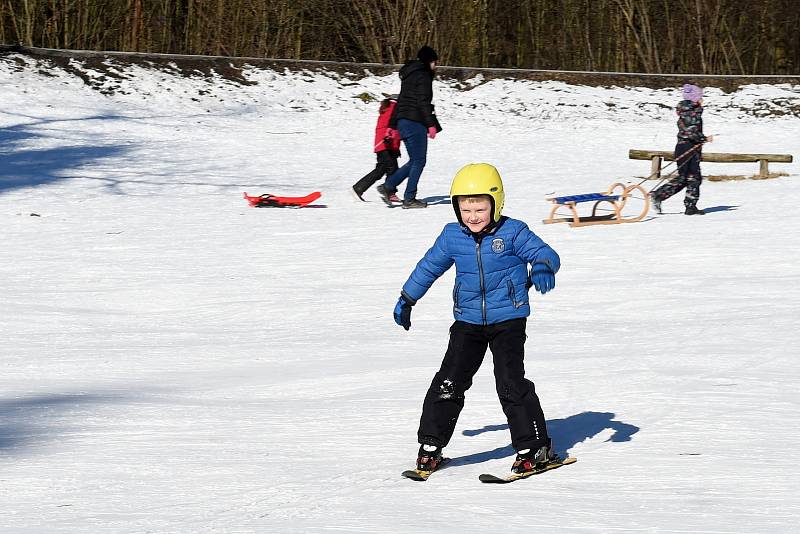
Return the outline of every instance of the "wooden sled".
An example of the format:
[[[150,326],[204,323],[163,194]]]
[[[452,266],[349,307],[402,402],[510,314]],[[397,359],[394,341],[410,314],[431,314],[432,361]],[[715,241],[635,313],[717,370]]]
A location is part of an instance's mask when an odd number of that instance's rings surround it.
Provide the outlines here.
[[[614,183],[606,192],[547,198],[554,204],[548,218],[543,220],[543,224],[549,224],[563,222],[568,222],[571,227],[576,227],[603,224],[617,224],[641,221],[646,215],[649,209],[650,202],[649,195],[640,184],[626,185],[619,183]],[[644,203],[642,211],[633,217],[623,214],[624,208],[635,192],[640,193]],[[585,202],[594,202],[590,216],[579,217],[576,205]],[[597,208],[602,203],[609,203],[613,209],[613,214],[597,215]],[[565,208],[571,211],[571,217],[554,217],[560,208]]]

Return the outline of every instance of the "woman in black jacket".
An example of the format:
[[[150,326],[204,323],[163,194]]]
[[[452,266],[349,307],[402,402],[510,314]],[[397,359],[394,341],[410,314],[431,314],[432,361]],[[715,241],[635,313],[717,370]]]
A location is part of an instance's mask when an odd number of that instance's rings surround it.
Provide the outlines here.
[[[400,70],[401,88],[396,106],[391,119],[388,135],[393,136],[399,135],[405,145],[410,159],[381,185],[377,189],[386,204],[391,205],[398,187],[404,180],[408,179],[402,204],[404,208],[427,208],[427,203],[416,199],[418,181],[426,163],[428,137],[432,140],[441,129],[432,104],[432,84],[438,56],[432,48],[424,45],[419,51],[416,59],[408,61]]]

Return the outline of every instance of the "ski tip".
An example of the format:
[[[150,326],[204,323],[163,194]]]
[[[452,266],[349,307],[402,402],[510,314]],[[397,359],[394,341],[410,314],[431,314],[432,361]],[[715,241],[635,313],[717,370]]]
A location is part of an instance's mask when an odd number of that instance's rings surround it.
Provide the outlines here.
[[[508,481],[504,479],[491,474],[480,474],[479,477],[480,482],[487,483],[504,483]]]
[[[426,481],[429,475],[423,474],[416,470],[407,470],[403,472],[402,471],[401,475],[406,478],[417,481]]]

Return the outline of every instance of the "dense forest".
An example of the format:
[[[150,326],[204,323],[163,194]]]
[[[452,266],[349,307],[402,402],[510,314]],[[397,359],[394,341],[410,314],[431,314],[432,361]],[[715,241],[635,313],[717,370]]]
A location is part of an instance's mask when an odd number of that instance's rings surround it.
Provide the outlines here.
[[[438,49],[442,64],[464,66],[659,73],[748,74],[800,74],[800,2],[794,0],[531,0],[0,0],[0,43],[53,48],[193,54],[386,63],[402,63],[424,43]]]

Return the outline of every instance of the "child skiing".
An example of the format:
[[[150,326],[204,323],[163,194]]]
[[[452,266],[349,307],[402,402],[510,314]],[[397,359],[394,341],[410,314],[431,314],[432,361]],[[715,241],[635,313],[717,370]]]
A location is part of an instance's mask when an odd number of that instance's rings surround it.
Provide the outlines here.
[[[511,470],[515,473],[531,472],[556,459],[546,427],[545,418],[533,383],[524,377],[524,345],[526,338],[526,319],[530,312],[528,293],[530,285],[543,294],[553,289],[560,262],[558,254],[538,237],[521,221],[501,215],[505,197],[501,177],[494,166],[484,163],[466,165],[453,178],[451,194],[457,222],[446,224],[436,241],[419,262],[403,287],[394,312],[395,322],[409,330],[411,309],[438,278],[455,263],[456,270],[453,311],[455,321],[451,327],[449,344],[440,368],[434,377],[424,400],[418,435],[420,446],[416,468],[426,476],[437,468],[443,460],[442,451],[452,436],[468,390],[488,348],[492,351],[497,392],[511,432],[512,443],[518,454]],[[528,264],[533,265],[529,275]]]
[[[677,136],[678,140],[674,152],[675,161],[678,168],[678,176],[650,193],[653,204],[657,212],[661,214],[661,203],[686,187],[684,203],[686,215],[702,215],[706,213],[697,207],[702,179],[700,167],[702,144],[713,141],[713,136],[707,136],[703,135],[702,111],[703,90],[699,87],[691,84],[685,84],[682,89],[683,100],[676,106],[678,132]]]
[[[364,192],[383,176],[391,176],[398,168],[397,160],[400,156],[400,136],[389,136],[387,131],[389,127],[389,122],[396,105],[396,96],[383,99],[380,105],[379,115],[375,129],[375,140],[374,149],[377,159],[376,167],[352,186],[352,191],[359,200],[364,201],[363,196]]]

